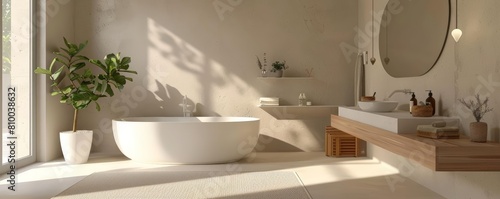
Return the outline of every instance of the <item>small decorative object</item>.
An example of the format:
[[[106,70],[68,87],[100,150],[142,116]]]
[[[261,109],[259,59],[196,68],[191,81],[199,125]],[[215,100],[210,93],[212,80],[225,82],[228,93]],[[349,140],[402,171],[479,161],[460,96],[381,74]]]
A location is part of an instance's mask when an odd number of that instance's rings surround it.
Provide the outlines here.
[[[306,69],[305,69],[308,76],[308,77],[312,77],[312,73],[314,69],[315,68],[310,67],[312,68]]]
[[[307,97],[306,97],[305,93],[300,93],[299,96],[298,106],[306,106],[307,101]]]
[[[413,105],[412,108],[411,113],[413,117],[432,117],[433,115],[433,109],[431,105]]]
[[[282,77],[283,75],[283,71],[284,71],[289,68],[286,64],[286,61],[280,62],[281,61],[277,61],[273,63],[272,62],[272,67],[270,71],[270,76],[275,77]]]
[[[375,99],[376,92],[374,92],[373,96],[362,96],[360,100],[360,101],[364,102],[375,101],[376,97]]]
[[[59,52],[53,52],[56,56],[52,61],[48,69],[37,67],[34,72],[37,74],[42,74],[47,75],[52,84],[51,85],[53,91],[51,95],[54,96],[59,95],[61,103],[70,105],[74,108],[73,125],[72,131],[60,132],[60,139],[62,151],[66,162],[69,164],[79,164],[87,162],[92,143],[93,131],[89,130],[77,130],[78,111],[87,108],[90,103],[94,102],[97,111],[100,111],[100,106],[96,101],[103,97],[110,97],[114,95],[114,89],[122,90],[127,81],[133,81],[131,77],[124,76],[122,73],[128,73],[137,74],[137,72],[129,69],[129,65],[131,61],[131,57],[120,57],[120,54],[109,54],[105,56],[103,61],[89,58],[80,54],[87,44],[87,42],[78,45],[69,42],[64,38],[65,47],[61,47]],[[88,64],[93,64],[94,68],[88,67]]]
[[[488,107],[488,103],[489,99],[488,97],[483,101],[481,101],[480,96],[481,95],[477,94],[475,96],[476,101],[471,100],[467,101],[464,100],[466,99],[459,99],[458,101],[460,102],[466,107],[470,110],[471,110],[476,120],[476,122],[474,122],[470,123],[470,135],[471,141],[476,142],[486,142],[487,140],[487,129],[488,131],[487,123],[483,122],[481,122],[481,120],[486,113],[491,111],[494,109]]]
[[[263,65],[259,58],[260,57],[256,56],[257,58],[257,64],[258,66],[261,71],[261,76],[263,77],[267,77],[266,64],[267,66],[266,61],[266,53],[264,53],[264,63]]]

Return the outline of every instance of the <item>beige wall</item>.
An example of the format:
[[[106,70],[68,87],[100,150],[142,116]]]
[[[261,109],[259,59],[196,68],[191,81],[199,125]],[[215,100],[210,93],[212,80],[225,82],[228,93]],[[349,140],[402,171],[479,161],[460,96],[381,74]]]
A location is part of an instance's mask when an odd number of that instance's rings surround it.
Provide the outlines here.
[[[117,154],[118,150],[114,142],[110,119],[131,116],[182,116],[182,109],[178,105],[182,100],[182,95],[187,95],[191,104],[196,104],[197,109],[196,116],[251,116],[261,118],[262,151],[323,151],[324,127],[329,124],[328,114],[323,119],[309,120],[278,120],[257,106],[258,98],[262,96],[276,96],[282,99],[283,104],[297,104],[299,92],[304,92],[316,104],[350,105],[353,100],[353,62],[348,62],[338,46],[343,42],[354,43],[354,27],[357,23],[357,2],[344,0],[295,1],[283,0],[244,0],[236,1],[216,0],[210,1],[150,0],[144,1],[118,0],[114,1],[88,0],[76,2],[75,34],[79,41],[89,40],[90,44],[86,52],[95,57],[111,52],[121,52],[125,56],[132,56],[132,68],[140,73],[123,92],[112,98],[101,101],[102,111],[97,113],[93,107],[81,113],[81,127],[95,129],[94,152]],[[262,56],[266,51],[269,61],[286,60],[291,67],[285,74],[291,76],[304,76],[306,68],[314,67],[314,80],[289,80],[273,81],[256,79],[261,74],[256,64],[256,55]]]
[[[36,113],[37,135],[37,161],[49,161],[61,157],[62,153],[59,141],[59,132],[70,130],[72,125],[72,108],[66,105],[60,104],[58,98],[50,96],[51,90],[49,81],[45,76],[37,75],[36,78],[37,101],[36,105],[38,108]],[[37,14],[39,22],[36,28],[36,33],[39,50],[37,56],[37,63],[40,63],[40,67],[45,67],[49,65],[52,60],[53,56],[52,52],[57,51],[59,46],[63,46],[63,35],[69,39],[74,39],[74,2],[66,0],[64,1],[49,0],[47,1],[37,1],[38,5],[38,9]]]
[[[393,90],[407,88],[416,91],[417,99],[423,101],[427,97],[425,90],[432,89],[438,104],[438,111],[440,115],[460,117],[462,130],[468,135],[468,124],[474,120],[470,114],[457,102],[457,98],[470,97],[478,91],[481,95],[490,96],[490,106],[494,108],[494,112],[488,113],[483,120],[489,124],[489,140],[499,141],[500,125],[500,90],[500,57],[498,57],[500,40],[497,38],[500,26],[497,22],[500,15],[495,9],[500,6],[500,2],[494,0],[474,1],[459,0],[459,26],[464,33],[459,43],[455,43],[451,35],[447,40],[445,48],[441,57],[433,69],[424,76],[408,78],[393,78],[387,74],[379,61],[373,66],[367,66],[367,93],[377,92],[381,96],[388,96]],[[369,151],[371,156],[389,163],[400,170],[402,176],[406,176],[415,181],[435,191],[448,198],[496,198],[500,197],[500,192],[497,188],[500,184],[500,172],[434,172],[411,161],[404,157],[398,156],[370,144]],[[365,0],[359,0],[359,26],[363,27],[371,22],[371,1]],[[376,0],[375,9],[377,13],[384,8],[387,1]],[[394,99],[405,103],[411,98],[402,94],[395,94]],[[359,41],[359,48],[370,51],[371,42]],[[452,21],[450,31],[455,27],[454,0],[452,6]],[[397,187],[397,183],[402,179],[388,179]],[[375,41],[375,54],[378,60],[378,45]]]

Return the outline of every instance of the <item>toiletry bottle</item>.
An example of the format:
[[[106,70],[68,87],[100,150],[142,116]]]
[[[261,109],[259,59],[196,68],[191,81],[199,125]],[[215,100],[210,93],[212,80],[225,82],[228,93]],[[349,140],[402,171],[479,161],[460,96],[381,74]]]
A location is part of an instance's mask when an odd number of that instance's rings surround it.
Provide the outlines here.
[[[307,98],[305,94],[306,93],[302,93],[303,96],[302,101],[302,105],[305,106],[307,105]]]
[[[297,105],[301,106],[305,106],[306,104],[306,98],[305,93],[300,93],[299,96],[299,104]]]
[[[432,115],[434,115],[436,111],[435,108],[435,99],[431,96],[433,96],[433,94],[431,90],[427,90],[425,91],[429,91],[428,98],[426,100],[426,104],[431,105],[432,109],[433,107]]]
[[[415,107],[418,103],[417,99],[415,98],[415,94],[416,93],[412,92],[412,98],[410,100],[409,104],[410,114],[412,114],[412,109],[414,105]]]

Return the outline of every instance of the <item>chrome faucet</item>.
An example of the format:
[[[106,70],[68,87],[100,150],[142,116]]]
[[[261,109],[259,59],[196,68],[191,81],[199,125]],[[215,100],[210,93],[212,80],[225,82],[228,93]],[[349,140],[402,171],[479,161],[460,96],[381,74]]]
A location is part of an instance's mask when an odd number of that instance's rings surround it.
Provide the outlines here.
[[[390,99],[395,93],[399,93],[410,94],[412,93],[411,89],[401,89],[399,90],[394,90],[388,97],[384,99],[386,101]]]
[[[190,109],[188,109],[192,106],[187,104],[188,102],[187,103],[188,99],[187,101],[187,95],[184,95],[183,102],[183,103],[178,105],[182,106],[183,110],[183,117],[191,117],[192,115],[192,113]]]

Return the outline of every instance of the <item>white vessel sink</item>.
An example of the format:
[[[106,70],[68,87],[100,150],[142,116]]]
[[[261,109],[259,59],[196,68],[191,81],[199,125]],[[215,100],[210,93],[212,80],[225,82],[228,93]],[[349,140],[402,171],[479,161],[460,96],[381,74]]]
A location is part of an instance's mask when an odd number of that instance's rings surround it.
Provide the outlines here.
[[[339,111],[338,115],[342,117],[357,121],[363,123],[376,127],[400,134],[409,133],[416,133],[417,127],[419,125],[429,125],[436,121],[445,121],[447,124],[447,126],[458,126],[459,118],[439,116],[425,117],[414,117],[407,111],[400,111],[398,110],[390,112],[372,112],[364,111],[356,107],[339,107]]]
[[[365,102],[359,101],[358,104],[359,108],[362,110],[370,112],[392,112],[397,107],[398,103],[399,102],[393,101],[373,101]]]

